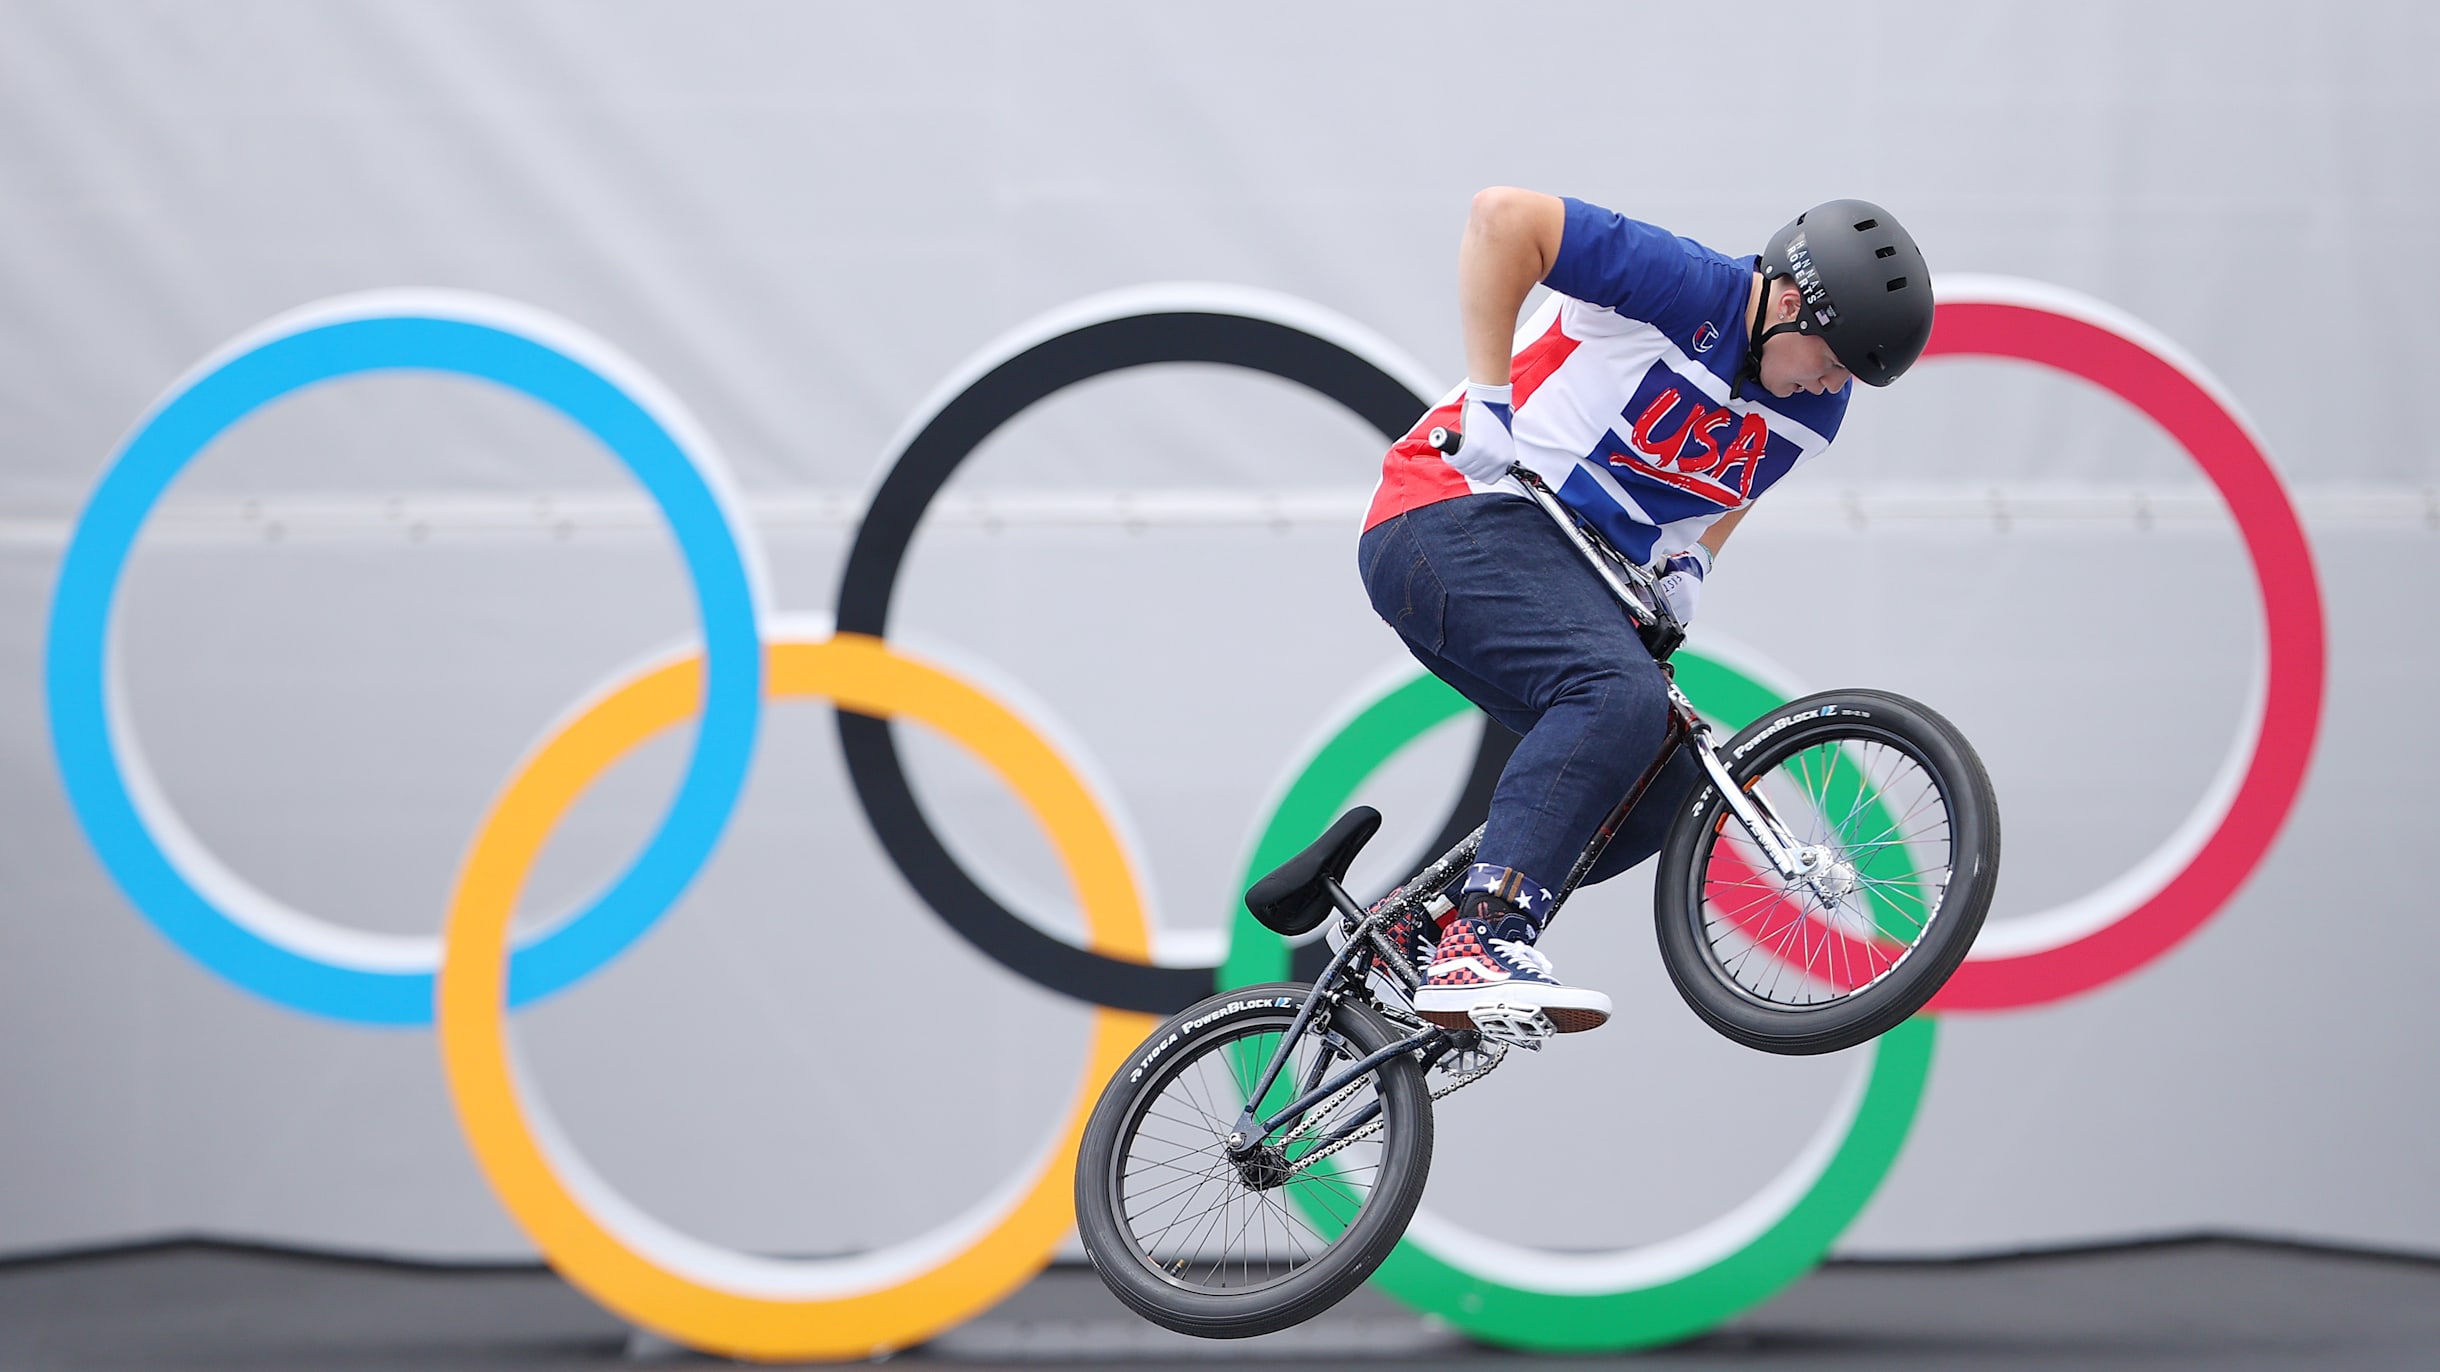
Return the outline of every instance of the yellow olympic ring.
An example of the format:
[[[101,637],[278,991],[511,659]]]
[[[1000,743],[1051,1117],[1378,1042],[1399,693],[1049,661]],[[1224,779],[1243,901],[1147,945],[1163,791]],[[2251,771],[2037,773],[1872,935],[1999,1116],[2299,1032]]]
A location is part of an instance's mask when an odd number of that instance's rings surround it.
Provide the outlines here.
[[[1077,1094],[1062,1132],[1024,1181],[986,1202],[979,1214],[871,1260],[785,1262],[722,1250],[664,1228],[620,1199],[564,1145],[546,1114],[522,1094],[505,1029],[506,953],[510,922],[534,859],[569,807],[616,761],[662,730],[696,716],[701,704],[701,657],[697,654],[649,670],[601,696],[532,754],[504,790],[479,829],[451,899],[438,985],[437,1026],[450,1092],[477,1161],[503,1203],[562,1276],[626,1319],[699,1350],[762,1360],[865,1357],[910,1346],[989,1307],[1041,1270],[1074,1220],[1070,1164],[1099,1091],[1154,1025],[1151,1016],[1100,1008]],[[972,686],[861,634],[767,644],[765,697],[824,697],[857,714],[911,717],[963,745],[1012,787],[1052,841],[1076,890],[1094,947],[1108,954],[1148,961],[1148,936],[1138,891],[1120,845],[1091,793],[1027,723]]]

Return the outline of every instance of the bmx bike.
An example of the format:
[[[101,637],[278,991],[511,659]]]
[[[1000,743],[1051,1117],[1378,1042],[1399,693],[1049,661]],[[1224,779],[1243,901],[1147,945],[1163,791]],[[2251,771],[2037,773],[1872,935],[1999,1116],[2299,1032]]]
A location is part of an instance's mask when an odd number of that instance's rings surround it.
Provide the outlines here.
[[[1464,1028],[1426,1022],[1411,1004],[1425,971],[1416,931],[1446,912],[1482,837],[1481,827],[1369,907],[1357,904],[1342,882],[1381,817],[1361,805],[1245,893],[1248,910],[1269,930],[1295,938],[1327,925],[1334,952],[1314,982],[1255,985],[1214,995],[1163,1022],[1103,1092],[1079,1146],[1076,1193],[1079,1232],[1096,1272],[1125,1305],[1158,1324],[1200,1337],[1249,1337],[1303,1322],[1338,1302],[1376,1268],[1403,1235],[1424,1191],[1432,1151],[1434,1103],[1496,1069],[1514,1049],[1538,1050],[1558,1029],[1535,1008],[1477,1005]],[[1779,1054],[1822,1054],[1869,1041],[1923,1008],[1965,957],[1984,919],[1997,877],[2001,826],[1989,778],[1967,740],[1935,711],[1898,695],[1854,688],[1811,695],[1777,709],[1722,743],[1672,680],[1665,747],[1588,843],[1551,905],[1555,916],[1677,749],[1692,750],[1703,776],[1667,831],[1654,881],[1658,941],[1670,979],[1699,1018],[1738,1043]],[[1557,524],[1616,597],[1664,672],[1683,637],[1652,576],[1571,512],[1529,469],[1509,473]],[[1460,436],[1436,429],[1432,443],[1453,452]]]

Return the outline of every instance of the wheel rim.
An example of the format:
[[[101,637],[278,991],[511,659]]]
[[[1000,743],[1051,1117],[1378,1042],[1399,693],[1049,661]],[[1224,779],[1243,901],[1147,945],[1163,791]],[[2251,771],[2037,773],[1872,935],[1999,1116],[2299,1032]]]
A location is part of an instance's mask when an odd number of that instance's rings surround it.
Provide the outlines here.
[[[1790,744],[1782,756],[1767,758],[1744,789],[1761,797],[1795,837],[1810,871],[1793,882],[1782,876],[1751,837],[1722,808],[1695,860],[1700,942],[1720,982],[1748,1000],[1776,1010],[1815,1009],[1878,988],[1920,949],[1944,911],[1954,865],[1955,834],[1948,794],[1923,756],[1897,739],[1858,729],[1836,738]]]
[[[1240,1296],[1279,1285],[1311,1269],[1346,1234],[1371,1200],[1388,1144],[1383,1130],[1342,1143],[1331,1138],[1370,1106],[1383,1106],[1378,1074],[1371,1072],[1266,1139],[1271,1146],[1249,1168],[1268,1185],[1254,1185],[1224,1149],[1234,1118],[1283,1038],[1284,1020],[1236,1027],[1162,1069],[1137,1097],[1120,1140],[1111,1176],[1113,1212],[1137,1262],[1168,1284],[1194,1292]],[[1265,1116],[1290,1103],[1320,1054],[1339,1064],[1351,1060],[1311,1033],[1262,1102]]]

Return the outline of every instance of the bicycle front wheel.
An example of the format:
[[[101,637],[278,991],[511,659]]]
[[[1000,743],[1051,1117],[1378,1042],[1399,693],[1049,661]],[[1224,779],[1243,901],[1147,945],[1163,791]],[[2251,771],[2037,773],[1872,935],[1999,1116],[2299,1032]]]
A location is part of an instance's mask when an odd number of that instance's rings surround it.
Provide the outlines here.
[[[1990,782],[1970,744],[1949,722],[1922,704],[1882,692],[1846,690],[1799,699],[1740,732],[1722,752],[1730,779],[1778,818],[1796,842],[1803,870],[1794,880],[1783,875],[1713,787],[1705,785],[1672,825],[1656,876],[1656,919],[1665,965],[1687,1003],[1716,1030],[1747,1046],[1788,1055],[1833,1052],[1877,1037],[1923,1007],[1961,963],[1982,925],[1995,887],[2000,851],[1999,812]]]
[[[1433,1138],[1429,1094],[1413,1055],[1397,1054],[1328,1092],[1296,1118],[1285,1120],[1249,1153],[1229,1154],[1228,1137],[1313,987],[1280,982],[1224,993],[1181,1012],[1153,1033],[1128,1069],[1110,1083],[1088,1124],[1078,1157],[1077,1210],[1080,1235],[1096,1270],[1113,1293],[1141,1315],[1176,1331],[1211,1338],[1249,1337],[1294,1325],[1332,1306],[1366,1278],[1401,1237],[1425,1187]],[[1299,1037],[1257,1113],[1266,1119],[1400,1037],[1375,1012],[1344,1002]]]

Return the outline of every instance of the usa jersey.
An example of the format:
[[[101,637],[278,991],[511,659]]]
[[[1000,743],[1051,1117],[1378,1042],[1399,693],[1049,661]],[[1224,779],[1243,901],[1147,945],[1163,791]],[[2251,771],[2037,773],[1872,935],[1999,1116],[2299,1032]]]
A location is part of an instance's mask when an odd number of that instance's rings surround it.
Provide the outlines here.
[[[1747,351],[1750,291],[1758,257],[1729,258],[1705,246],[1570,198],[1560,250],[1544,283],[1554,292],[1519,331],[1512,366],[1512,415],[1518,460],[1629,556],[1644,563],[1689,548],[1717,518],[1752,501],[1832,442],[1844,415],[1849,390],[1774,398],[1755,384],[1733,389]],[[1432,426],[1457,424],[1464,389],[1453,390],[1389,451],[1364,527],[1436,501],[1498,491],[1524,494],[1514,479],[1477,484],[1450,466],[1425,438]]]

